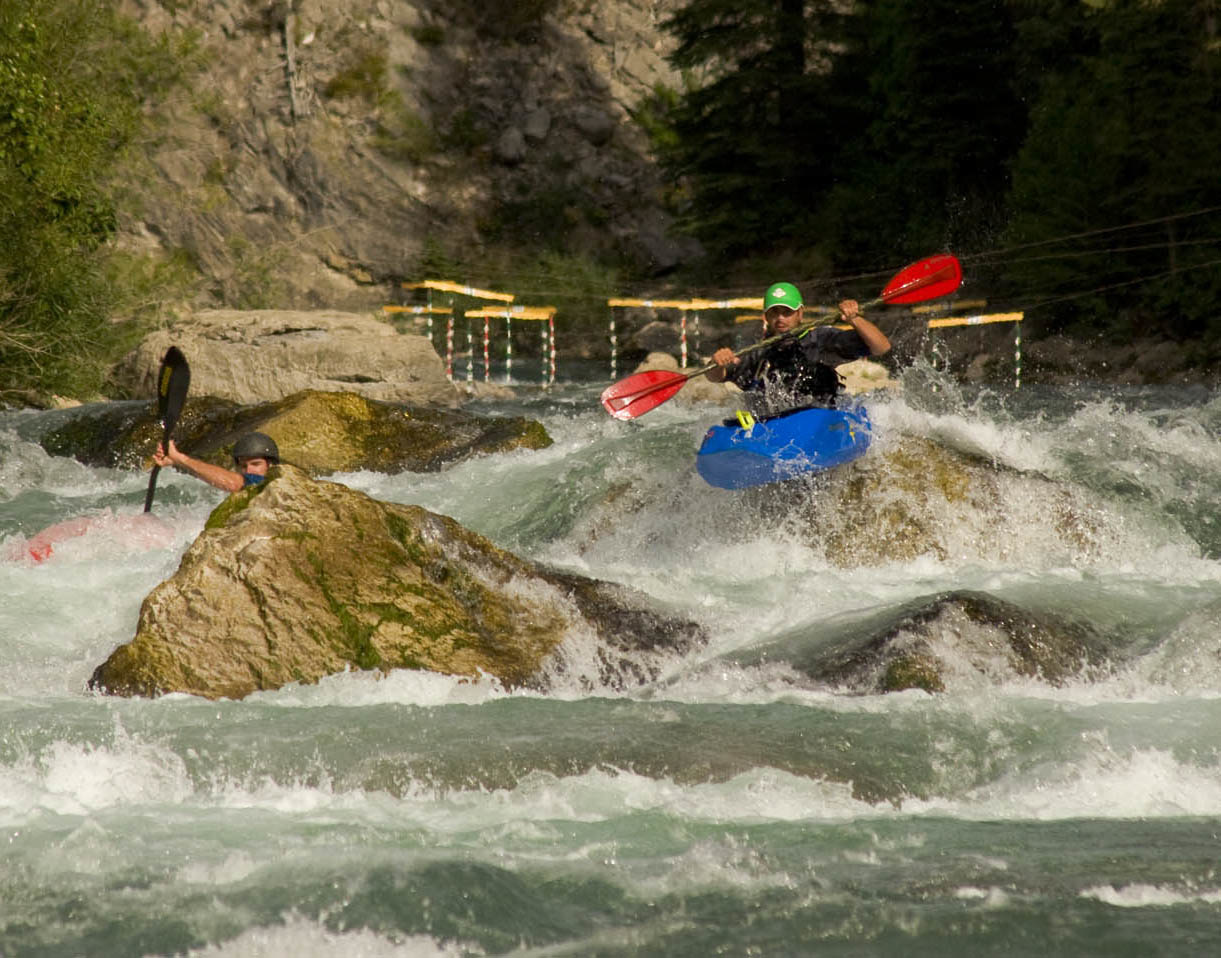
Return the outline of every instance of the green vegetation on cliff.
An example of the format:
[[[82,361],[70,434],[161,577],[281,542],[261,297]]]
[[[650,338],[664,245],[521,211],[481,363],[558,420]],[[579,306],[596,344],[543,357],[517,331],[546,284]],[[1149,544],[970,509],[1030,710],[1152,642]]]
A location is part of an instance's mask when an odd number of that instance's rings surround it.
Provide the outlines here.
[[[28,390],[90,394],[99,390],[103,368],[97,360],[121,347],[127,332],[109,321],[122,297],[140,287],[141,277],[109,245],[116,229],[118,213],[114,176],[118,159],[142,130],[142,105],[177,78],[183,51],[154,40],[107,4],[84,0],[6,0],[0,6],[0,401]]]

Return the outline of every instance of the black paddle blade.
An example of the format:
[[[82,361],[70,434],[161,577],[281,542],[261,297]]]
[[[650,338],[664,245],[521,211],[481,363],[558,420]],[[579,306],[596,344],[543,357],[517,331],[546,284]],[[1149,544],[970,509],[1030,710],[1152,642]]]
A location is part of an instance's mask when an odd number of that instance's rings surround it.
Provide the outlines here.
[[[190,382],[190,369],[185,357],[177,347],[171,346],[167,351],[159,369],[157,384],[158,394],[158,417],[163,423],[162,445],[168,450],[172,432],[183,409]],[[154,465],[151,471],[143,512],[150,513],[155,493],[156,482],[161,467]]]
[[[173,346],[168,349],[161,366],[158,382],[159,403],[158,416],[162,421],[165,429],[164,442],[168,442],[171,433],[181,413],[190,384],[190,368],[184,355],[178,348]]]

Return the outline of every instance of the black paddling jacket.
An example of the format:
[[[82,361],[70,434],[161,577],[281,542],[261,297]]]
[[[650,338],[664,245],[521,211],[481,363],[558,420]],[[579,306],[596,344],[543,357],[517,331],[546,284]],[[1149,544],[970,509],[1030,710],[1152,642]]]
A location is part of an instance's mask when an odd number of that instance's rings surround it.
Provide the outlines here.
[[[727,367],[728,380],[748,392],[776,393],[781,405],[812,401],[832,405],[842,383],[834,367],[870,355],[869,347],[855,330],[818,326],[792,337],[786,336],[770,346],[743,355],[738,362]]]

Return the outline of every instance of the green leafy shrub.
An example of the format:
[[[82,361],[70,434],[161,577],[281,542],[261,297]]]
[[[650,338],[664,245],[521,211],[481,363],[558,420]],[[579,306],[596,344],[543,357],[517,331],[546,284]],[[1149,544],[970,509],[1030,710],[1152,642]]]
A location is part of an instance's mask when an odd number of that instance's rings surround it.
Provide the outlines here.
[[[54,392],[89,395],[100,389],[108,361],[126,344],[127,331],[108,320],[119,297],[113,273],[107,268],[117,216],[113,178],[124,153],[142,127],[142,103],[172,85],[180,77],[185,49],[169,39],[155,41],[108,5],[85,0],[6,0],[0,7],[0,400]]]

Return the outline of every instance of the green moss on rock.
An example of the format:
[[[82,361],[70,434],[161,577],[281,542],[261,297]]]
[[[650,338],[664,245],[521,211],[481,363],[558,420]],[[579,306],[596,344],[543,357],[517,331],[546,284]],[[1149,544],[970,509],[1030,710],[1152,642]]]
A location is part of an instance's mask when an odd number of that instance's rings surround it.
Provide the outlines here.
[[[894,659],[888,663],[881,685],[881,690],[887,692],[901,691],[906,689],[917,688],[930,693],[945,692],[945,686],[939,671],[938,663],[930,657],[921,655],[906,655]]]

